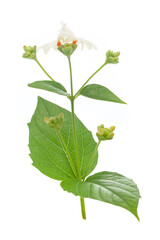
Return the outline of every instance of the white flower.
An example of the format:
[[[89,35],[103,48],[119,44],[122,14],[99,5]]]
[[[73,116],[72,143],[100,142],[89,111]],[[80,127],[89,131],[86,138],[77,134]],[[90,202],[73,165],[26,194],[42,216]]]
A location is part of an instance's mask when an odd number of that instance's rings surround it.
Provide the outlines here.
[[[66,23],[62,23],[62,27],[59,34],[57,38],[58,39],[51,42],[41,46],[36,50],[43,49],[44,53],[46,53],[47,54],[52,47],[55,50],[57,50],[58,46],[60,46],[62,44],[69,43],[73,43],[77,45],[81,45],[81,49],[83,49],[85,45],[88,49],[92,49],[92,48],[96,49],[96,46],[94,44],[89,41],[85,40],[86,39],[76,37],[72,31],[68,28]]]

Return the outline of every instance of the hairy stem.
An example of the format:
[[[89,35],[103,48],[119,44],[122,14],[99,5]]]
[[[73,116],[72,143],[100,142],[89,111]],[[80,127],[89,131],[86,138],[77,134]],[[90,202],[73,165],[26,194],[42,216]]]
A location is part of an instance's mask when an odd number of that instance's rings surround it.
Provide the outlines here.
[[[98,70],[94,72],[82,86],[77,92],[74,97],[75,98],[77,98],[80,94],[80,93],[85,86],[94,75],[96,75],[96,73],[97,73],[107,64],[105,63],[99,68],[98,69]]]
[[[49,78],[53,81],[55,81],[46,71],[42,66],[38,60],[37,59],[35,60],[40,67]]]
[[[63,145],[64,149],[66,153],[66,155],[68,159],[70,165],[75,176],[76,177],[77,177],[77,173],[74,165],[71,157],[66,145],[62,135],[60,131],[61,130],[58,130],[58,134],[61,141]]]

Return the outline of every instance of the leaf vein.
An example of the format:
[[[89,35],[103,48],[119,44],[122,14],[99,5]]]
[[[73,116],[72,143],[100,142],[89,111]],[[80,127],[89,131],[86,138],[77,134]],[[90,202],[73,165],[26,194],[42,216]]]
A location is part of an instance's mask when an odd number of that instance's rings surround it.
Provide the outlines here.
[[[34,137],[32,133],[30,132],[31,135],[37,145],[44,153],[53,164],[56,164],[54,165],[69,176],[73,178],[73,176],[71,175],[59,166],[49,157],[51,156],[48,156],[47,152],[44,150],[40,144],[38,144]]]

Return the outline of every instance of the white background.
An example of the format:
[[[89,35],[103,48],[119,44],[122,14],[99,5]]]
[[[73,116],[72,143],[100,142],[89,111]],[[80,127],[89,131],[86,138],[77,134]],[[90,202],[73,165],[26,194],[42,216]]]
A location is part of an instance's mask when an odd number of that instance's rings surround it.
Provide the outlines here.
[[[0,72],[1,78],[0,96],[1,112],[0,134],[1,138],[0,189],[0,212],[1,228],[0,235],[2,240],[35,240],[68,239],[72,240],[87,239],[115,239],[132,240],[151,239],[160,240],[159,224],[160,208],[159,202],[160,198],[160,169],[159,164],[160,158],[159,147],[160,125],[159,109],[160,101],[159,92],[160,70],[159,1],[136,0],[132,1],[124,0],[75,1],[71,0],[19,1],[14,1],[3,1],[0,8],[1,28],[1,48],[0,52],[1,68]],[[95,43],[99,49],[91,51],[77,49],[72,58],[74,85],[75,92],[93,72],[104,62],[106,50],[121,51],[120,63],[116,65],[108,65],[92,79],[90,83],[98,83],[106,86],[128,104],[124,105],[106,102],[102,102],[81,97],[76,102],[76,114],[93,133],[95,138],[96,126],[103,123],[107,126],[116,125],[115,138],[111,141],[102,143],[99,150],[99,163],[94,172],[106,170],[118,172],[133,179],[137,183],[142,197],[140,201],[138,210],[140,219],[140,224],[134,216],[124,209],[101,202],[86,199],[87,221],[81,220],[79,198],[65,192],[59,187],[59,183],[43,175],[31,165],[31,159],[29,158],[27,121],[29,122],[36,106],[37,96],[39,95],[70,110],[69,102],[62,96],[27,87],[28,83],[38,80],[47,80],[47,78],[35,62],[21,58],[23,51],[23,45],[41,45],[56,39],[61,21],[67,22],[77,37],[82,37]],[[38,59],[46,69],[56,80],[60,82],[69,90],[69,73],[67,59],[60,53],[53,50],[46,56],[42,51],[38,51]]]

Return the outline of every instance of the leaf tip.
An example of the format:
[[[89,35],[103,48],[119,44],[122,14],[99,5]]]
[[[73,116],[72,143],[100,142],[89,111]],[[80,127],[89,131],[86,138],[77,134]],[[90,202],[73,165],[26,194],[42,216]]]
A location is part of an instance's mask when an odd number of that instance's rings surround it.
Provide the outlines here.
[[[139,219],[137,208],[132,211],[129,210],[136,218],[140,223],[140,217]]]
[[[127,105],[127,103],[121,100],[122,101],[118,103],[125,104]]]
[[[137,213],[135,214],[137,215],[135,215],[138,221],[139,223],[140,221],[140,219]]]

